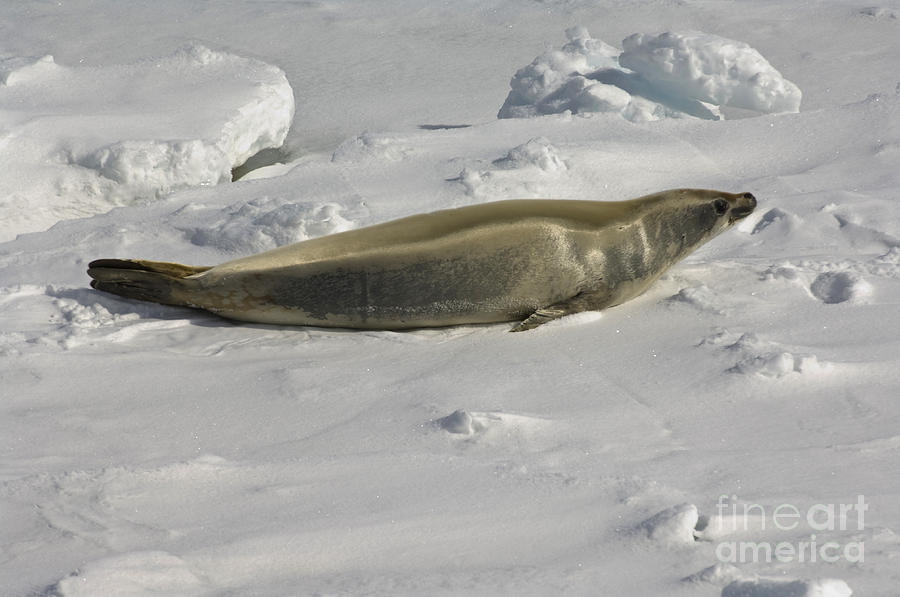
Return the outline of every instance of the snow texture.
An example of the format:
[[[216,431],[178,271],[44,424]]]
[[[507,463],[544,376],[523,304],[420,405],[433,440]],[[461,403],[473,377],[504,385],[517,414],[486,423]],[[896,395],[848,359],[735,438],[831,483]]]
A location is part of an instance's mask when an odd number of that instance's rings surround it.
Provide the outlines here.
[[[282,70],[255,60],[192,45],[166,57],[129,64],[89,68],[58,65],[50,54],[39,58],[7,58],[0,63],[0,127],[7,137],[0,147],[0,165],[7,174],[0,183],[0,208],[5,213],[0,229],[0,240],[8,240],[18,233],[44,229],[58,220],[104,212],[115,206],[158,197],[187,186],[214,185],[231,179],[231,170],[263,149],[282,145],[295,112],[292,91]]]
[[[0,10],[0,167],[0,398],[0,594],[14,596],[447,595],[848,596],[896,597],[900,556],[900,317],[900,107],[897,3],[590,1],[431,3],[396,0],[330,2],[22,0]],[[513,198],[617,200],[683,186],[754,192],[760,204],[753,214],[667,272],[642,297],[599,313],[581,313],[517,335],[505,324],[394,332],[240,325],[201,311],[125,300],[90,289],[85,270],[91,259],[119,256],[211,265],[292,242],[429,211]],[[518,72],[504,111],[535,118],[495,118],[514,72],[569,26],[568,42]],[[638,36],[621,53],[587,34],[587,28],[613,40],[641,31],[707,32]],[[777,509],[819,514],[785,531],[774,523]],[[782,546],[780,559],[748,556],[737,547]],[[792,111],[799,96],[767,63],[803,89],[803,111]],[[238,181],[230,182],[230,169],[253,155]],[[840,518],[862,496],[867,510]]]
[[[694,531],[698,522],[698,511],[696,506],[692,504],[681,504],[659,512],[641,523],[640,528],[645,531],[650,539],[666,546],[679,545],[691,545],[694,541]]]
[[[563,112],[581,113],[600,112],[617,114],[631,122],[645,122],[670,117],[721,118],[719,107],[726,106],[763,113],[798,112],[802,93],[795,84],[787,80],[757,51],[745,43],[702,32],[668,32],[655,36],[637,33],[624,39],[622,52],[600,40],[592,38],[584,27],[574,27],[566,31],[569,41],[559,50],[546,51],[529,65],[518,70],[510,83],[511,89],[498,114],[499,118],[519,118]]]
[[[685,33],[668,32],[655,36],[638,33],[623,39],[623,51],[619,59],[620,65],[641,75],[664,93],[675,96],[684,96],[721,106],[728,106],[766,113],[779,112],[798,112],[801,100],[801,90],[770,65],[760,53],[745,43],[706,33],[695,32]]]

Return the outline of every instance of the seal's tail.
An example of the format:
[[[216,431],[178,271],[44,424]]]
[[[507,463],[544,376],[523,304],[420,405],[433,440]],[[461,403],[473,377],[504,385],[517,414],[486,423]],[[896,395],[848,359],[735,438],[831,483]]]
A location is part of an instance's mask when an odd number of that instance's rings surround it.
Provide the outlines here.
[[[125,297],[171,305],[184,306],[192,306],[186,297],[186,277],[209,270],[211,267],[196,267],[172,263],[138,260],[102,259],[91,262],[87,273],[92,277],[91,286],[96,289]]]

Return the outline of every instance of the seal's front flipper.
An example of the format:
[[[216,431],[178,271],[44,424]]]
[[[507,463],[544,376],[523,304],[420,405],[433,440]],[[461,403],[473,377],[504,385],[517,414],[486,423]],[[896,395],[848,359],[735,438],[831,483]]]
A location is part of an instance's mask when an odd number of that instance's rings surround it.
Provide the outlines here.
[[[560,303],[542,309],[538,309],[527,318],[514,327],[509,331],[516,332],[527,331],[545,323],[577,311],[568,311],[561,306],[566,303]]]
[[[545,323],[568,315],[585,311],[600,310],[609,306],[609,292],[598,292],[580,293],[568,299],[537,310],[510,331],[515,332],[527,331]]]

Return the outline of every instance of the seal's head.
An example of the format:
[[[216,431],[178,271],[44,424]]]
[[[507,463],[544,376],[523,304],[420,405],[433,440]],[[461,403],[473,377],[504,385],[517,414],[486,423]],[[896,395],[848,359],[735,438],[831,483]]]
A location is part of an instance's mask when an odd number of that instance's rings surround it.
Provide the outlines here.
[[[748,216],[756,208],[757,200],[750,192],[730,193],[721,191],[702,189],[677,189],[657,194],[657,201],[648,203],[648,208],[655,216],[660,224],[659,228],[660,232],[659,245],[673,245],[669,252],[672,257],[679,259],[732,226],[738,221]]]
[[[725,196],[719,199],[715,206],[717,213],[722,214],[727,214],[730,226],[737,221],[746,217],[753,212],[758,202],[752,193],[746,192]]]
[[[753,212],[757,204],[756,198],[750,192],[738,193],[729,193],[720,191],[691,189],[682,191],[686,209],[688,213],[687,222],[691,223],[688,228],[694,227],[694,231],[704,242],[716,236]]]

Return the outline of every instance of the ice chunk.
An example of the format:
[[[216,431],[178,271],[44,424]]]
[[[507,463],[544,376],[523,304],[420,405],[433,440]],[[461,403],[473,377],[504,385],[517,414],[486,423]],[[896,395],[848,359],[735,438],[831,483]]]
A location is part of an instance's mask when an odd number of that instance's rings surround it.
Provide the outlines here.
[[[511,90],[498,114],[499,118],[527,117],[573,109],[568,102],[582,90],[567,89],[566,86],[583,79],[581,75],[601,68],[614,68],[618,66],[616,58],[620,51],[598,39],[593,39],[584,27],[573,27],[566,31],[568,42],[559,50],[550,50],[539,56],[530,64],[518,70],[510,82]]]
[[[798,112],[801,94],[797,86],[783,78],[756,50],[744,43],[705,33],[665,33],[657,36],[634,34],[623,41],[625,51],[620,54],[615,48],[591,37],[583,27],[566,31],[570,41],[559,50],[548,51],[517,72],[510,83],[511,89],[498,114],[499,118],[529,117],[568,111],[575,113],[599,112],[614,113],[634,122],[689,116],[715,120],[720,118],[719,105],[765,112]]]
[[[293,92],[283,72],[272,65],[195,45],[163,58],[124,65],[92,68],[57,65],[49,55],[38,59],[9,58],[0,62],[0,166],[6,174],[0,181],[0,241],[12,238],[19,233],[43,229],[59,220],[105,212],[115,206],[158,197],[180,187],[213,184],[230,180],[231,170],[264,148],[281,146],[294,116]]]
[[[797,86],[783,77],[759,52],[745,43],[702,32],[668,32],[656,36],[637,33],[623,40],[623,51],[619,59],[620,65],[638,73],[662,91],[677,97],[684,96],[715,104],[764,112],[799,112],[801,93]]]

